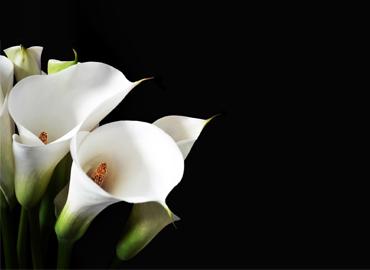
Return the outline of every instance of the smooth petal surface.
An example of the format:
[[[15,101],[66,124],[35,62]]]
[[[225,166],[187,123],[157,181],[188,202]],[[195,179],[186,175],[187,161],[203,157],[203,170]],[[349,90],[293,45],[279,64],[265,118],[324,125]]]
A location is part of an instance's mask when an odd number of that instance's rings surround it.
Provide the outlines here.
[[[174,139],[181,151],[185,160],[190,151],[193,145],[199,136],[201,132],[210,119],[207,120],[194,118],[183,116],[172,115],[170,116],[166,116],[157,120],[153,124],[157,126],[163,130],[167,133]]]
[[[33,145],[31,146],[23,144],[19,141],[20,137],[16,133],[13,137],[13,151],[15,159],[15,183],[16,197],[21,205],[27,207],[32,207],[40,200],[46,189],[54,169],[61,159],[68,153],[69,141],[65,141],[44,145],[40,140],[40,145],[37,146]]]
[[[12,141],[11,137],[14,131],[14,124],[9,115],[7,107],[8,99],[8,94],[11,89],[13,85],[13,65],[10,60],[3,56],[0,56],[0,188],[9,204],[10,205],[14,205],[14,165],[12,149]]]
[[[175,215],[173,221],[168,214],[169,210],[154,202],[148,202],[150,203],[135,204],[130,215],[129,220],[124,230],[123,236],[118,244],[116,248],[117,257],[123,260],[127,260],[133,257],[139,252],[166,226],[172,222],[178,220],[178,219]],[[205,126],[211,119],[206,120],[174,115],[161,118],[153,123],[170,135],[177,144],[181,151],[185,160],[196,140]]]
[[[9,100],[9,111],[17,125],[22,140],[30,140],[31,143],[42,131],[47,131],[49,138],[49,143],[58,140],[70,139],[86,122],[90,125],[96,126],[110,111],[114,109],[137,83],[128,81],[120,71],[106,64],[93,62],[89,62],[75,65],[58,73],[46,76],[39,75],[30,77],[23,80],[16,85],[11,93]]]
[[[65,69],[69,67],[78,63],[78,59],[77,52],[73,49],[75,59],[72,61],[62,61],[54,59],[50,59],[48,62],[48,74],[51,74],[56,73]]]
[[[50,176],[56,165],[69,150],[69,140],[80,130],[89,130],[95,127],[110,111],[115,108],[138,82],[131,83],[120,71],[108,65],[101,63],[90,62],[75,65],[67,69],[51,75],[37,75],[26,78],[21,81],[14,87],[9,96],[9,111],[18,127],[19,136],[14,137],[15,141],[14,148],[16,171],[15,179],[16,185],[16,194],[21,203],[34,203],[33,197],[38,199],[47,186]],[[37,136],[42,132],[48,132],[48,144],[44,145]],[[29,177],[27,185],[25,177]],[[29,185],[36,185],[31,189]],[[30,193],[25,195],[26,191]]]
[[[82,227],[84,231],[93,218],[107,206],[118,201],[124,201],[132,203],[138,203],[152,201],[156,201],[163,205],[168,194],[180,181],[182,177],[184,166],[182,155],[174,141],[164,132],[155,126],[147,123],[134,121],[121,121],[100,126],[91,133],[81,132],[71,141],[71,153],[73,160],[68,196],[67,201],[56,225],[56,231],[59,238],[77,239],[84,233],[78,227]],[[91,169],[95,168],[101,162],[106,162],[109,170],[102,186],[98,186],[87,174]]]
[[[0,109],[5,98],[13,86],[14,67],[11,61],[5,57],[0,55],[0,92],[1,90],[0,99]]]
[[[12,148],[12,135],[14,131],[14,124],[9,115],[7,109],[7,97],[6,97],[2,108],[0,108],[0,188],[9,204],[10,205],[14,205],[14,162]]]
[[[41,74],[41,56],[43,48],[38,46],[31,47],[26,49],[22,46],[14,46],[4,50],[5,53],[9,59],[13,62],[15,69],[15,75],[17,82],[28,76],[33,75],[37,75]]]
[[[175,215],[171,218],[163,207],[163,206],[155,202],[148,202],[146,203],[140,203],[134,205],[122,237],[116,248],[117,257],[122,260],[127,260],[133,257],[138,253],[164,228],[175,221],[180,219]]]

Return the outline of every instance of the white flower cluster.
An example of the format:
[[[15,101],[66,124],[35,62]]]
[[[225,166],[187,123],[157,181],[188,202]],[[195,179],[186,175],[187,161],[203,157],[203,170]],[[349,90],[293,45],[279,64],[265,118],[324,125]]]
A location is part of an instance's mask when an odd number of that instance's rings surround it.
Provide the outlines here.
[[[56,178],[52,176],[59,162],[70,153],[72,161],[66,169],[70,175],[65,187],[59,189],[54,201],[57,218],[54,226],[59,242],[72,244],[83,236],[92,220],[109,205],[121,201],[125,201],[134,204],[125,232],[117,246],[117,255],[120,260],[126,260],[137,254],[165,226],[178,219],[166,205],[166,198],[171,191],[182,179],[184,168],[184,160],[204,127],[210,121],[182,116],[166,116],[152,123],[136,121],[119,121],[99,126],[99,122],[118,106],[128,93],[147,78],[131,83],[122,72],[107,64],[96,62],[78,63],[76,51],[74,61],[48,60],[48,75],[41,70],[41,60],[42,47],[30,47],[16,46],[4,50],[7,57],[0,55],[0,186],[2,194],[10,207],[19,203],[23,208],[29,210],[38,207]],[[66,267],[67,263],[58,258],[58,267]],[[17,82],[13,87],[13,76]]]

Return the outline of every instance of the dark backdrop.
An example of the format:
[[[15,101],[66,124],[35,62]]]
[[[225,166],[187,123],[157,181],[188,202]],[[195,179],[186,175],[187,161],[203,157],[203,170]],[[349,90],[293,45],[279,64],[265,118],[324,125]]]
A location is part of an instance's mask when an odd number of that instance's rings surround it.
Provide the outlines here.
[[[44,46],[43,62],[44,68],[49,58],[72,59],[71,47],[77,50],[80,61],[101,61],[120,69],[131,81],[154,75],[156,80],[147,82],[136,88],[103,122],[125,119],[131,119],[151,122],[163,116],[174,114],[205,118],[221,113],[203,132],[186,161],[186,170],[183,180],[168,197],[169,207],[182,218],[176,228],[169,226],[135,258],[123,264],[124,268],[147,267],[179,268],[184,267],[362,267],[369,266],[369,223],[366,218],[368,202],[362,176],[356,174],[356,168],[360,163],[355,156],[349,158],[344,154],[348,145],[341,135],[349,133],[340,123],[345,119],[346,103],[337,103],[329,82],[324,80],[329,73],[333,47],[327,45],[336,26],[332,21],[325,19],[325,12],[313,6],[295,6],[284,4],[238,5],[230,2],[206,4],[185,1],[162,4],[151,2],[130,4],[125,1],[67,1],[61,2],[31,1],[20,4],[2,3],[1,44],[3,48],[18,44]],[[76,245],[72,263],[73,267],[102,268],[108,265],[114,253],[114,245],[130,209],[130,205],[122,203],[109,208],[96,218],[86,234]],[[54,254],[49,254],[51,262]]]

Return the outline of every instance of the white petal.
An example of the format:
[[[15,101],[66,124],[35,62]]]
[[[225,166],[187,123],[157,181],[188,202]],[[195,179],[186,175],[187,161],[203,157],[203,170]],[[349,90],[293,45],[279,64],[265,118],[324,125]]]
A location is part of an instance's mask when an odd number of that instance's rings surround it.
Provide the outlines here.
[[[11,61],[4,56],[0,56],[0,188],[9,204],[14,205],[14,164],[12,148],[12,139],[11,137],[14,132],[14,124],[8,112],[7,103],[8,105],[8,94],[11,89],[13,85],[13,65]]]
[[[183,155],[183,158],[186,159],[186,158],[190,152],[196,140],[197,139],[191,139],[187,140],[183,140],[178,142],[177,144],[179,148]]]
[[[149,202],[134,205],[127,224],[124,230],[123,235],[116,248],[117,257],[123,260],[127,260],[131,258],[141,251],[164,227],[174,221],[179,220],[179,218],[173,215],[171,211],[164,205],[160,205],[155,202]],[[181,116],[168,116],[160,119],[153,123],[169,134],[177,144],[183,155],[184,160],[189,153],[193,145],[204,127],[212,118],[208,120],[199,119]]]
[[[21,205],[28,207],[32,207],[40,200],[48,185],[52,173],[59,161],[68,153],[69,147],[69,141],[65,141],[43,145],[35,146],[24,145],[19,141],[20,137],[16,133],[13,137],[13,150],[15,162],[15,189],[17,198]]]
[[[183,161],[180,153],[172,139],[161,130],[153,125],[141,122],[133,121],[120,121],[101,126],[89,134],[79,147],[78,154],[78,158],[79,166],[86,172],[103,160],[111,167],[108,177],[111,181],[107,180],[104,184],[104,190],[122,200],[133,203],[149,201],[159,201],[163,203],[169,192],[180,182],[183,172]]]
[[[33,75],[37,75],[41,74],[41,56],[43,48],[38,46],[31,47],[27,49],[21,46],[14,46],[9,48],[4,50],[4,51],[7,56],[13,63],[15,67],[15,75],[17,82],[28,76]]]
[[[167,133],[174,139],[181,151],[185,160],[190,151],[193,145],[199,136],[201,132],[205,126],[211,119],[206,120],[202,119],[193,118],[184,116],[170,115],[172,116],[166,116],[157,120],[153,124],[157,126],[163,130]]]
[[[0,109],[5,97],[9,92],[13,86],[13,78],[14,70],[13,65],[11,61],[5,57],[0,55],[0,88],[2,99],[2,101],[0,101]]]
[[[176,216],[170,217],[165,209],[159,204],[155,202],[148,202],[134,205],[129,218],[122,237],[117,245],[116,250],[117,257],[122,260],[127,260],[133,257],[138,253],[164,228],[175,221],[180,219]]]
[[[88,126],[94,126],[112,110],[136,84],[129,82],[121,72],[106,64],[90,62],[86,63],[78,64],[55,74],[44,76],[41,75],[29,77],[23,80],[16,85],[11,93],[9,100],[9,111],[17,125],[19,129],[21,138],[33,140],[25,130],[33,133],[37,138],[41,131],[47,131],[50,141],[70,139],[86,121]],[[114,102],[110,101],[114,98]]]
[[[5,107],[4,105],[4,101],[5,97],[4,97],[2,92],[1,85],[0,86],[0,113],[2,113],[2,111],[3,111]],[[7,112],[7,107],[6,110]]]
[[[71,140],[71,153],[73,160],[70,183],[67,201],[57,224],[56,229],[59,238],[81,237],[81,231],[70,227],[70,222],[78,223],[85,228],[97,214],[110,204],[119,201],[124,201],[134,203],[156,201],[165,206],[165,200],[168,194],[181,180],[184,168],[182,155],[174,141],[164,132],[155,126],[147,123],[134,121],[121,121],[107,124],[99,127],[90,133],[81,132]],[[95,168],[101,162],[107,163],[108,172],[102,188],[87,176],[87,172]],[[78,231],[78,236],[72,233]]]
[[[36,62],[38,67],[40,67],[39,68],[41,72],[41,57],[43,49],[43,47],[39,46],[32,46],[34,47],[30,47],[27,49],[29,54],[31,55]]]
[[[11,206],[14,202],[14,163],[12,147],[12,135],[14,131],[14,124],[9,115],[7,109],[7,97],[6,97],[2,108],[0,108],[0,188],[8,202]]]

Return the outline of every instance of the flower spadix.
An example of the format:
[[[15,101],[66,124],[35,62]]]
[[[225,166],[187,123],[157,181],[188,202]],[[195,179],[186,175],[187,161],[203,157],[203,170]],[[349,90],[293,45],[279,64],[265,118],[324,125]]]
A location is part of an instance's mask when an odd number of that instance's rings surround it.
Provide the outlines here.
[[[116,248],[116,255],[121,260],[127,260],[131,258],[141,251],[163,228],[175,221],[180,219],[174,215],[172,217],[168,215],[168,208],[167,210],[161,205],[155,202],[148,202],[136,204],[133,207],[126,226],[125,226],[123,234]],[[171,115],[159,119],[153,123],[171,136],[181,151],[184,159],[186,158],[195,142],[206,125],[212,118],[206,120],[182,116]]]
[[[8,105],[9,111],[18,128],[19,135],[13,135],[13,149],[15,161],[15,190],[18,201],[25,207],[31,207],[37,203],[45,191],[55,166],[69,152],[70,139],[80,130],[91,130],[111,111],[117,106],[133,87],[142,81],[134,82],[129,82],[120,71],[106,64],[94,62],[77,64],[57,73],[50,75],[36,75],[25,78],[16,85],[11,92]]]
[[[90,223],[98,213],[108,206],[119,201],[125,201],[131,203],[140,203],[154,201],[165,206],[165,200],[168,194],[180,181],[183,175],[184,165],[182,155],[173,139],[156,126],[147,123],[134,121],[120,121],[104,125],[90,132],[80,132],[71,141],[71,153],[73,161],[67,200],[61,213],[58,218],[55,229],[59,240],[75,241],[83,235]]]
[[[21,45],[19,46],[15,46],[5,49],[4,51],[8,58],[13,62],[15,70],[15,75],[17,82],[28,76],[33,75],[39,75],[42,73],[41,68],[41,55],[44,47],[36,46],[26,48]]]
[[[9,115],[7,106],[8,100],[8,95],[10,91],[13,86],[13,65],[10,60],[3,56],[0,56],[0,188],[9,204],[12,204],[14,197],[14,165],[12,149],[12,139],[11,137],[14,131],[14,124]]]

